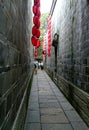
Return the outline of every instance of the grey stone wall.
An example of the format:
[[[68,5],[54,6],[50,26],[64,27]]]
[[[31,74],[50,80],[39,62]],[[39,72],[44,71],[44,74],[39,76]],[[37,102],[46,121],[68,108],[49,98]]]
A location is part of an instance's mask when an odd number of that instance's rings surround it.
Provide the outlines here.
[[[33,58],[32,53],[32,47],[30,42],[31,32],[30,34],[32,23],[31,18],[32,20],[32,11],[31,13],[32,1],[30,0],[15,0],[17,1],[11,0],[0,0],[0,130],[10,130],[12,127],[13,123],[15,119],[25,91],[26,87],[26,83],[29,77],[31,76],[32,72],[32,64]]]
[[[57,73],[69,81],[70,81],[78,87],[85,91],[89,93],[89,12],[89,2],[85,0],[63,0],[61,1],[57,0],[57,1],[52,18],[52,25],[53,35],[56,33],[60,34],[59,35],[59,41],[57,49]],[[49,61],[49,58],[47,58],[47,66],[52,70],[55,68],[54,63],[54,47],[52,47],[52,55]],[[51,59],[51,63],[50,61]]]

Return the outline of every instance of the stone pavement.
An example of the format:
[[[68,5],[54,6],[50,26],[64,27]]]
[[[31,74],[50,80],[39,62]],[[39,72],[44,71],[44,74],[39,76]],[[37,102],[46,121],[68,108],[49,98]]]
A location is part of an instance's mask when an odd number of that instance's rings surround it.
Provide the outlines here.
[[[89,129],[83,121],[75,110],[70,104],[64,96],[57,87],[46,73],[45,71],[38,70],[38,74],[36,74],[33,76],[33,80],[31,92],[29,100],[29,102],[27,114],[25,125],[25,129],[23,130],[89,130]]]

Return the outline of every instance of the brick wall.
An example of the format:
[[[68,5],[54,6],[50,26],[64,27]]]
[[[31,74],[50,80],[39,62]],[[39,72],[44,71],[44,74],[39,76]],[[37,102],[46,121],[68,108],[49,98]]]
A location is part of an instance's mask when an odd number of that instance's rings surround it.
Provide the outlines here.
[[[16,116],[18,110],[22,100],[25,90],[27,86],[27,81],[30,76],[31,76],[32,72],[32,60],[33,62],[32,55],[32,47],[30,41],[30,34],[32,23],[32,21],[30,20],[32,17],[31,11],[31,7],[32,3],[31,0],[15,0],[17,1],[11,0],[0,0],[0,130],[10,130],[12,126]]]
[[[57,49],[57,73],[62,76],[69,81],[70,81],[78,87],[85,91],[89,93],[89,12],[89,2],[86,0],[67,0],[59,1],[57,0],[57,1],[52,18],[52,25],[53,35],[56,33],[60,34],[59,35],[59,41]],[[54,61],[54,47],[52,47],[52,54],[50,58],[47,58],[47,65],[52,71],[55,67]]]

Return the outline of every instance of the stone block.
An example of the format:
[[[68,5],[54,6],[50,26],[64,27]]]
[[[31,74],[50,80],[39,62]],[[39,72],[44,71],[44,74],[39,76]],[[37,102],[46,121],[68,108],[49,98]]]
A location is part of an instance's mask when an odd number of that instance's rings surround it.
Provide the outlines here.
[[[29,123],[40,123],[40,115],[39,111],[30,111],[27,113],[27,117],[26,122]]]
[[[27,123],[24,130],[41,130],[41,127],[40,123]]]
[[[64,111],[60,108],[39,108],[41,109],[40,112],[41,110],[41,115],[57,115],[61,112],[62,112]]]
[[[67,123],[69,122],[66,117],[64,113],[62,112],[61,112],[57,115],[41,115],[41,123],[42,123],[46,124],[44,123],[48,124],[52,124],[53,122],[53,124],[64,123],[62,124]]]
[[[73,129],[70,124],[42,124],[42,130],[73,130]]]
[[[85,123],[81,121],[82,122],[71,122],[72,126],[74,130],[81,130],[79,129],[84,130],[89,130],[89,129]]]
[[[69,110],[71,111],[65,111],[66,115],[70,121],[82,121],[82,120],[76,111],[75,111]]]

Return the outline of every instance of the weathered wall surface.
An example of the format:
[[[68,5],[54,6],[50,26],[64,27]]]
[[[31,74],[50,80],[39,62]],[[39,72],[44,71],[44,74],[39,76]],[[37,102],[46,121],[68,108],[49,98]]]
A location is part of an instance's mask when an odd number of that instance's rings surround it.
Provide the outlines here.
[[[55,33],[59,34],[59,37],[57,49],[57,74],[55,71],[55,50],[53,46],[51,52],[51,57],[46,57],[46,66],[47,64],[46,70],[47,72],[63,93],[81,116],[87,124],[89,126],[89,100],[89,12],[89,1],[87,0],[57,0],[57,2],[55,7],[54,12],[52,16],[52,39]]]
[[[78,87],[85,91],[89,93],[89,12],[89,3],[88,1],[80,0],[63,0],[62,1],[57,0],[57,1],[52,18],[52,22],[53,36],[55,32],[59,34],[59,41],[57,49],[57,73],[69,81],[70,81]],[[47,64],[51,70],[54,70],[55,67],[54,62],[54,47],[52,47],[52,56],[47,60]]]
[[[30,41],[30,31],[32,23],[31,19],[32,19],[31,7],[32,3],[31,0],[15,0],[17,1],[11,0],[0,0],[0,130],[10,130],[12,126],[16,116],[18,110],[22,100],[23,96],[27,86],[27,82],[30,77],[32,73],[32,47]]]

